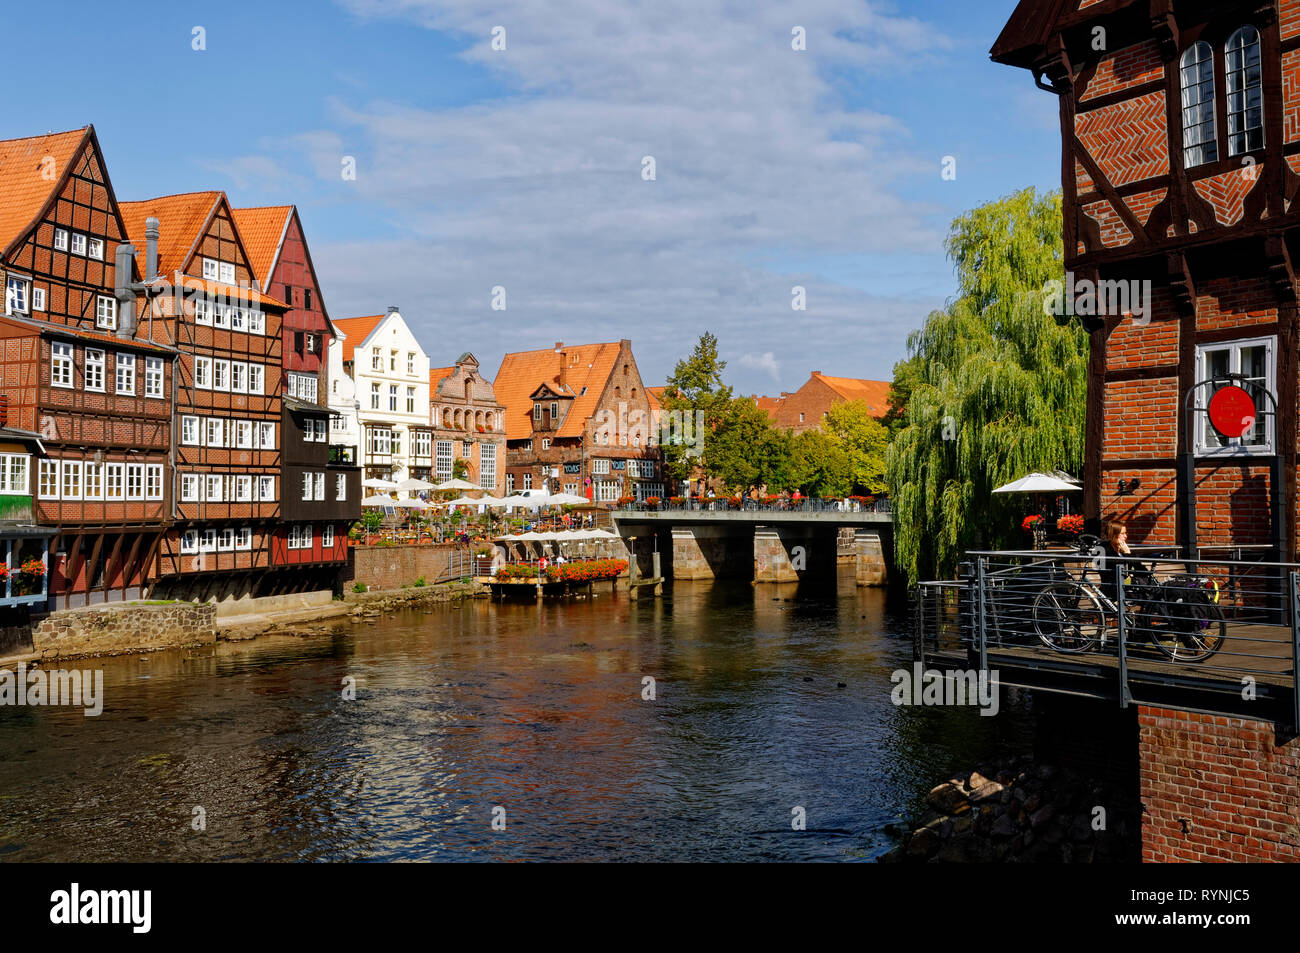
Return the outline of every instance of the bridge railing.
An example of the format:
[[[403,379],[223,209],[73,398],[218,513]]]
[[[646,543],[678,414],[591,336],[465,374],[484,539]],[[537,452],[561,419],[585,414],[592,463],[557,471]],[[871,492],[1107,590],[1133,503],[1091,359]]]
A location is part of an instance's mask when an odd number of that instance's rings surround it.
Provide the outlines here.
[[[1295,726],[1300,728],[1300,695],[1295,689],[1300,660],[1300,565],[1255,559],[1189,559],[1153,552],[1125,558],[1065,552],[971,552],[960,580],[920,584],[915,594],[914,636],[917,658],[964,656],[981,670],[1002,669],[1083,674],[1113,680],[1114,692],[1124,707],[1135,700],[1134,685],[1171,692],[1190,685],[1204,696],[1234,696],[1232,705],[1214,710],[1241,711],[1240,701],[1265,696],[1286,701]]]
[[[702,500],[693,498],[678,502],[666,500],[654,505],[643,502],[635,502],[616,507],[620,511],[653,512],[687,512],[691,511],[734,512],[800,512],[817,513],[843,512],[888,513],[892,512],[889,499],[861,500],[829,500],[804,498],[798,501],[784,500],[769,502],[747,499],[740,501],[729,499]]]

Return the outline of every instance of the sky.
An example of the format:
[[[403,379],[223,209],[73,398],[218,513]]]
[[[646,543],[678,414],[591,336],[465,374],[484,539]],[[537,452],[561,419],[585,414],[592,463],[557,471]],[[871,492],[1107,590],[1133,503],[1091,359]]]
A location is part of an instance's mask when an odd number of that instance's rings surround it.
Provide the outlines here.
[[[954,275],[943,246],[950,222],[963,211],[1026,187],[1060,187],[1056,97],[1035,88],[1030,74],[989,62],[988,53],[1015,0],[806,0],[794,3],[736,0],[337,0],[107,5],[106,3],[25,4],[6,11],[6,72],[13,80],[0,128],[3,139],[95,125],[118,200],[223,188],[234,206],[297,204],[331,318],[347,318],[399,306],[437,367],[470,350],[492,375],[506,351],[629,338],[646,384],[660,384],[706,330],[718,336],[727,381],[740,393],[795,391],[813,372],[888,380],[912,330],[954,293]],[[51,59],[48,36],[58,33],[59,55]],[[793,50],[798,26],[806,49]]]

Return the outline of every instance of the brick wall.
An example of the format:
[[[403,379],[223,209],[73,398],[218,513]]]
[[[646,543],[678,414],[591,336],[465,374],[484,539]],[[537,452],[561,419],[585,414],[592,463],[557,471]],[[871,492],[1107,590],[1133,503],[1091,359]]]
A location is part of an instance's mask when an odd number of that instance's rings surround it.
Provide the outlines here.
[[[148,651],[214,642],[216,637],[215,623],[216,605],[212,603],[175,602],[161,605],[121,603],[59,611],[24,624],[0,629],[0,654],[34,654],[44,658],[53,658]]]
[[[352,546],[350,559],[340,574],[344,590],[349,592],[357,582],[365,583],[370,590],[394,589],[412,585],[422,576],[430,586],[446,572],[453,553],[469,554],[485,545],[481,543],[466,547],[455,544],[392,546]]]
[[[1152,39],[1125,48],[1103,57],[1098,64],[1095,74],[1080,97],[1083,102],[1164,78],[1164,69],[1157,43]]]
[[[1279,746],[1271,723],[1142,706],[1138,711],[1140,788],[1143,807],[1143,860],[1147,862],[1300,862],[1300,741]]]

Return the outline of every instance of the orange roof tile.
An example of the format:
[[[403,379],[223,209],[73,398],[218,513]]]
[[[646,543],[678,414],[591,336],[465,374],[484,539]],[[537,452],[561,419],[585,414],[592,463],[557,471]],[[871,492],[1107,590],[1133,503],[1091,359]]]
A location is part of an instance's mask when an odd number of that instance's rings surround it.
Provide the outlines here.
[[[836,377],[831,377],[814,372],[812,376],[819,379],[847,401],[861,400],[867,405],[873,416],[879,419],[886,415],[889,405],[888,395],[891,384],[887,381],[882,381]]]
[[[235,224],[249,259],[249,264],[262,287],[266,287],[271,280],[272,273],[293,209],[292,205],[235,209],[231,209]]]
[[[28,233],[48,204],[72,161],[90,133],[90,126],[77,130],[0,142],[0,252],[8,251],[13,244]],[[48,178],[46,157],[53,157],[55,178]]]
[[[778,410],[782,403],[782,399],[755,395],[752,397],[758,408],[766,412],[770,418],[775,419]]]
[[[333,322],[336,328],[347,337],[343,342],[343,353],[342,358],[344,362],[352,362],[354,358],[354,351],[378,325],[387,316],[387,314],[350,318],[338,319]]]
[[[581,437],[609,378],[621,348],[619,343],[562,346],[566,359],[564,368],[565,384],[560,385],[561,355],[553,348],[506,354],[493,381],[497,402],[505,407],[506,439],[527,439],[532,433],[532,394],[544,384],[557,393],[573,395],[574,401],[556,436],[561,437]]]
[[[291,306],[284,302],[254,288],[235,285],[210,279],[197,278],[191,275],[161,275],[156,281],[174,281],[176,285],[187,298],[192,293],[201,292],[209,298],[224,299],[225,303],[235,306],[246,304],[253,304],[288,310]],[[170,309],[165,308],[161,314],[170,315]]]
[[[662,410],[663,406],[664,394],[666,391],[666,386],[659,386],[657,387],[647,387],[646,391],[650,404],[652,412],[658,412]]]
[[[164,353],[175,353],[175,349],[143,338],[123,338],[113,334],[79,328],[52,322],[6,316],[0,318],[0,326],[4,327],[0,337],[18,337],[40,334],[58,337],[66,337],[96,342],[120,348],[129,348]]]
[[[431,395],[435,392],[439,384],[443,379],[452,375],[455,370],[455,365],[450,367],[430,368],[430,391]]]
[[[158,273],[167,275],[184,269],[198,240],[200,230],[211,215],[222,195],[220,191],[204,191],[156,198],[140,201],[118,203],[129,239],[136,249],[137,266],[141,275],[146,275],[147,241],[145,231],[146,221],[150,216],[159,219],[160,227],[158,246]]]

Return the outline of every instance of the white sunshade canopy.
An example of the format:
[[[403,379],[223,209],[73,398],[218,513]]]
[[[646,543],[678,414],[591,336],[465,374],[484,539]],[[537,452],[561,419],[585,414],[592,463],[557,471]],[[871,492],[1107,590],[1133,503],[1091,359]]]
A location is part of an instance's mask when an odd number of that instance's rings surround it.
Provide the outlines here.
[[[477,490],[482,488],[472,483],[458,478],[453,478],[429,488],[441,491],[452,490],[459,490],[463,491],[472,490]]]
[[[376,494],[362,500],[362,507],[394,507],[399,502],[386,495]]]
[[[408,478],[395,485],[395,489],[406,491],[420,491],[433,490],[435,485],[426,481],[415,478]]]
[[[1001,487],[994,489],[994,493],[1070,492],[1075,491],[1081,491],[1081,487],[1075,484],[1051,475],[1035,472]]]
[[[424,501],[413,498],[395,501],[393,505],[404,509],[421,510],[427,510],[432,508],[432,505]]]
[[[478,506],[482,501],[465,496],[461,496],[446,503],[445,505],[452,506]]]
[[[582,505],[591,502],[584,497],[568,493],[561,493],[549,498],[549,503],[557,505]]]
[[[362,487],[371,489],[394,490],[398,489],[399,485],[394,482],[378,478],[369,478],[362,481]]]
[[[502,503],[508,509],[519,508],[535,509],[543,506],[548,505],[552,502],[550,497],[544,494],[540,494],[535,496],[528,496],[516,495],[507,497]]]

